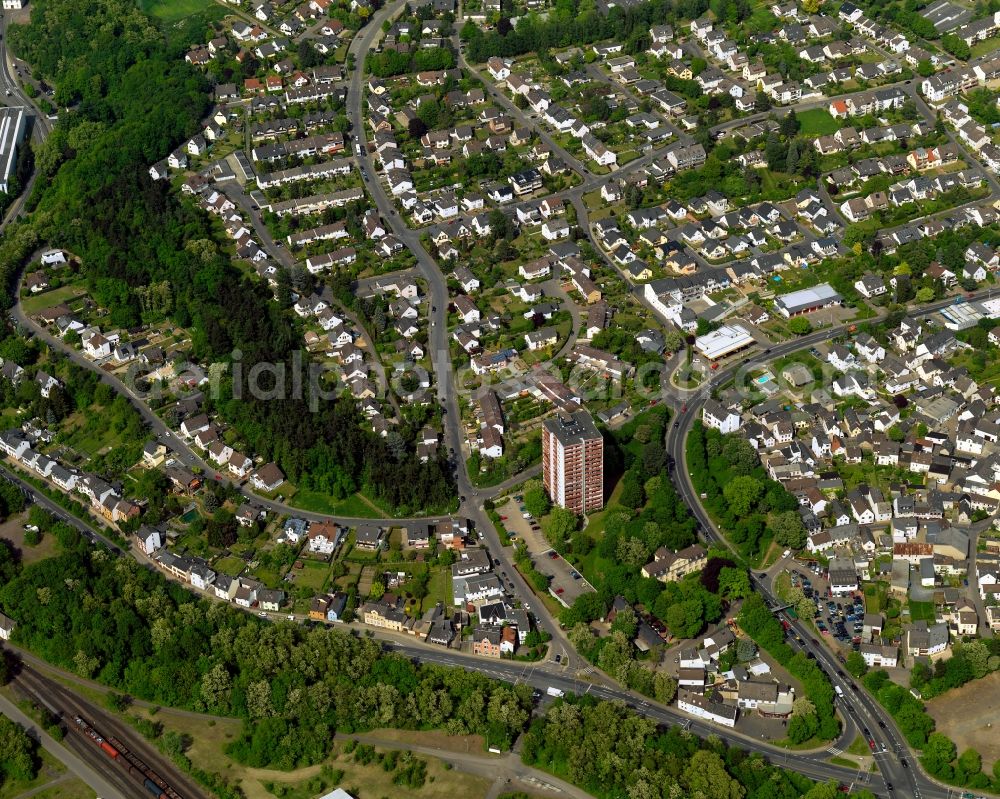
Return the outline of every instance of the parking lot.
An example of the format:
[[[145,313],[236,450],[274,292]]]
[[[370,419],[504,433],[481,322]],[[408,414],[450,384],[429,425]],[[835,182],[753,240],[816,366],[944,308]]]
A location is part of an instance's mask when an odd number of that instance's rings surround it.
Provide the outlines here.
[[[801,588],[804,594],[816,604],[816,612],[813,620],[817,630],[823,637],[835,640],[846,647],[859,647],[864,613],[863,595],[859,593],[853,596],[833,597],[828,595],[828,586],[822,566],[797,563],[789,572],[792,586]]]
[[[550,548],[540,529],[533,529],[539,526],[536,520],[524,518],[520,503],[511,497],[505,504],[496,508],[501,517],[501,522],[510,534],[524,541],[529,553],[535,558]]]
[[[596,591],[591,584],[567,561],[554,550],[550,548],[541,555],[534,558],[534,564],[537,571],[550,577],[550,591],[560,603],[569,608],[580,595]]]
[[[526,519],[520,503],[513,497],[496,509],[501,517],[501,522],[511,535],[524,542],[537,571],[551,578],[550,589],[553,596],[562,604],[569,607],[580,595],[596,591],[576,569],[552,548],[541,531],[539,523],[533,518]]]

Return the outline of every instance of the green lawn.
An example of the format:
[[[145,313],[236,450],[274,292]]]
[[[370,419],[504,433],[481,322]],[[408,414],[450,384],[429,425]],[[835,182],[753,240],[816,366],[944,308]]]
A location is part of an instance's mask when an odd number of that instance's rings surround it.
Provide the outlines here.
[[[446,568],[432,570],[428,585],[428,593],[422,604],[422,611],[426,611],[439,602],[447,606],[451,605],[453,600],[451,571]]]
[[[142,11],[155,17],[166,23],[174,23],[188,17],[216,7],[214,0],[139,0],[139,5]]]
[[[234,577],[241,573],[246,564],[242,559],[234,556],[220,558],[220,559],[213,564],[213,568],[217,573],[221,573],[229,576]]]
[[[312,588],[317,594],[325,587],[329,573],[329,564],[312,561],[305,561],[303,569],[298,570],[292,569],[295,576],[294,584],[298,586]]]
[[[884,609],[886,602],[887,589],[885,583],[878,583],[864,585],[865,605],[866,612],[871,613],[879,613]]]
[[[1000,46],[995,38],[991,38],[980,42],[978,42],[971,47],[971,57],[974,59],[991,53],[999,48]]]
[[[817,136],[830,135],[837,132],[840,127],[838,123],[826,109],[818,108],[809,110],[796,114],[800,124],[800,132],[804,135],[813,135]]]
[[[934,603],[929,601],[910,601],[908,605],[910,612],[912,622],[923,620],[933,623],[935,620],[935,612]]]
[[[338,502],[322,492],[300,490],[288,501],[291,506],[311,512],[342,516],[365,518],[380,518],[388,515],[377,509],[358,493]]]
[[[870,750],[868,745],[864,738],[859,735],[854,740],[847,750],[848,753],[858,756],[866,756],[870,755]]]
[[[21,303],[24,312],[28,315],[32,315],[42,310],[59,304],[68,302],[75,298],[86,294],[86,290],[83,286],[71,284],[38,294],[25,296]]]
[[[64,766],[45,750],[39,747],[38,752],[39,767],[36,779],[29,781],[6,781],[0,788],[0,799],[11,799],[29,791],[36,790],[64,774],[66,770]],[[90,791],[90,796],[95,795]]]

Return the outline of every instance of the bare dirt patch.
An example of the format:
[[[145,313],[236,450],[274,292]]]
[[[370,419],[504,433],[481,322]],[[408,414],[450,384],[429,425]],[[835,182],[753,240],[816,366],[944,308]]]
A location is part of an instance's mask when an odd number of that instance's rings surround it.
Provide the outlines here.
[[[56,551],[56,544],[54,536],[50,534],[44,534],[38,546],[31,547],[24,544],[24,529],[28,516],[27,512],[23,512],[10,517],[0,525],[0,538],[8,540],[20,554],[23,563],[29,564],[54,555]]]
[[[997,709],[1000,704],[1000,672],[994,672],[981,679],[972,681],[963,686],[927,702],[927,710],[936,721],[937,729],[956,743],[959,754],[968,748],[975,748],[982,756],[984,772],[990,773],[993,763],[1000,759],[1000,730],[991,726],[997,719]]]

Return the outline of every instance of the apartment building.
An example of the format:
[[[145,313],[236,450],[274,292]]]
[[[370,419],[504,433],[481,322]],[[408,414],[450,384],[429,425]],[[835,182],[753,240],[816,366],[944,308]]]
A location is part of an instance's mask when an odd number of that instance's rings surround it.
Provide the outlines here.
[[[582,410],[569,415],[561,414],[545,421],[542,434],[543,483],[553,503],[579,514],[597,510],[603,507],[604,454],[602,437],[589,413]]]

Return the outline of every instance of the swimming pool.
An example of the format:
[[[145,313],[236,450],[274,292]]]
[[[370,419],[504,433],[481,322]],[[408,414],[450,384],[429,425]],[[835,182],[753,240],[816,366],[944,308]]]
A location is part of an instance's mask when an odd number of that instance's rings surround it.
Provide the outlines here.
[[[756,382],[759,384],[764,384],[770,381],[770,376],[766,375],[764,375],[758,378],[757,378]]]

